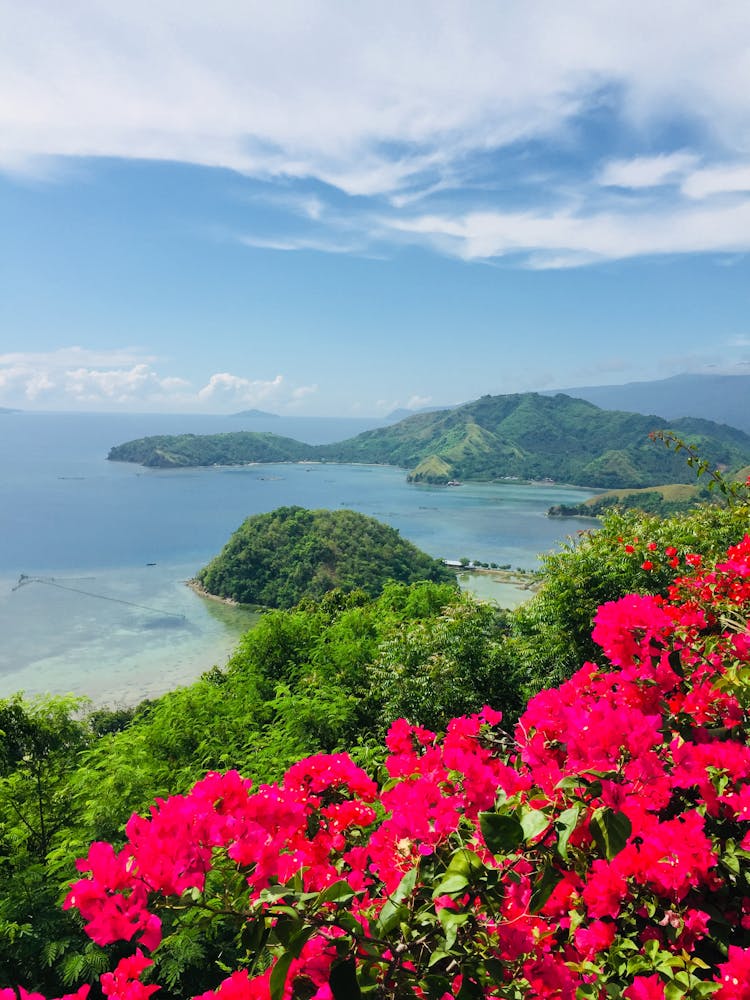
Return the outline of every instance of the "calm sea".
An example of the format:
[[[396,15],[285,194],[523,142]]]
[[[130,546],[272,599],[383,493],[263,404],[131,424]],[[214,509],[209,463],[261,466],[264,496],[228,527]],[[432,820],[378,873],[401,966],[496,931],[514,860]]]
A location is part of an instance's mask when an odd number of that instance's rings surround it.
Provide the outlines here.
[[[472,485],[449,489],[406,484],[404,470],[380,467],[303,464],[165,471],[105,461],[111,445],[149,434],[266,429],[315,444],[339,440],[377,425],[375,421],[313,418],[242,419],[229,417],[18,413],[0,415],[0,627],[3,639],[0,655],[0,697],[16,691],[87,694],[97,702],[125,705],[191,681],[211,665],[225,663],[239,635],[255,620],[249,613],[199,598],[183,584],[218,551],[245,517],[283,505],[353,509],[386,521],[431,555],[446,558],[466,557],[526,568],[536,567],[538,554],[555,548],[565,536],[592,523],[547,519],[545,513],[550,504],[583,500],[590,491],[556,486]],[[497,590],[501,603],[514,597]],[[476,584],[490,596],[486,579]]]

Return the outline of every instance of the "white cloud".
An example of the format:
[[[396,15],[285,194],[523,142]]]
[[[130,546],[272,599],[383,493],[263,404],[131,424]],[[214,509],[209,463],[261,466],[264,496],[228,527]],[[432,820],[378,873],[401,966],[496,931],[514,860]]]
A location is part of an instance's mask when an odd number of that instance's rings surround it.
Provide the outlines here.
[[[320,387],[316,384],[313,385],[296,387],[292,392],[292,397],[296,402],[316,393]]]
[[[198,399],[205,400],[220,398],[237,400],[243,402],[260,402],[277,393],[284,383],[283,375],[277,375],[274,379],[267,381],[258,380],[254,381],[225,372],[213,374],[206,385],[198,391]]]
[[[101,401],[122,403],[161,394],[165,388],[163,381],[147,364],[138,364],[129,369],[114,369],[102,370],[83,368],[69,370],[65,374],[64,392],[73,400],[87,403]],[[190,384],[186,381],[169,378],[169,391],[174,391],[176,381],[181,383],[180,388],[185,388]]]
[[[578,112],[597,103],[606,87],[616,89],[623,115],[638,129],[676,114],[693,122],[730,150],[745,143],[750,125],[750,67],[746,53],[750,7],[740,0],[715,5],[707,18],[704,0],[655,5],[645,0],[577,0],[566,4],[437,0],[351,4],[341,0],[217,1],[209,6],[198,0],[132,0],[126,5],[103,4],[97,0],[39,0],[32,5],[0,0],[0,163],[16,171],[33,168],[41,156],[141,157],[231,168],[257,177],[318,178],[353,194],[397,193],[407,188],[432,185],[470,153],[486,151],[526,138],[559,135]]]
[[[424,215],[390,222],[393,228],[419,242],[427,242],[439,250],[470,260],[492,259],[515,254],[525,255],[531,266],[536,268],[571,267],[598,261],[627,259],[638,256],[678,253],[743,252],[750,250],[750,198],[730,205],[647,210],[585,212],[566,209],[550,212],[471,212],[461,215]]]
[[[750,192],[750,163],[710,167],[695,171],[686,178],[682,185],[682,191],[688,198],[701,199],[714,195],[741,192]]]
[[[240,243],[248,247],[281,251],[312,251],[337,254],[344,253],[350,253],[362,249],[361,245],[330,238],[293,237],[275,238],[269,238],[250,236],[242,236],[238,238]]]
[[[305,386],[293,386],[280,374],[269,380],[258,379],[254,380],[224,372],[212,375],[205,386],[198,391],[197,398],[202,403],[209,402],[227,407],[231,405],[245,405],[256,406],[262,404],[283,407],[294,406],[302,399],[318,391],[317,385]]]
[[[601,186],[614,186],[633,189],[639,189],[657,186],[678,179],[696,165],[697,159],[695,155],[685,152],[645,157],[638,157],[627,160],[614,160],[606,164],[596,179]]]
[[[406,409],[420,409],[430,404],[432,400],[432,396],[425,396],[414,394],[408,400],[406,404]]]
[[[318,386],[293,384],[281,374],[270,380],[253,380],[226,372],[213,374],[197,393],[188,380],[176,374],[162,375],[147,359],[137,360],[138,352],[131,349],[104,351],[89,351],[76,346],[49,352],[17,352],[0,355],[0,403],[15,406],[42,406],[46,408],[89,409],[101,406],[127,409],[146,408],[179,412],[209,410],[219,412],[241,405],[271,404],[280,409],[294,408],[303,400],[317,391]]]

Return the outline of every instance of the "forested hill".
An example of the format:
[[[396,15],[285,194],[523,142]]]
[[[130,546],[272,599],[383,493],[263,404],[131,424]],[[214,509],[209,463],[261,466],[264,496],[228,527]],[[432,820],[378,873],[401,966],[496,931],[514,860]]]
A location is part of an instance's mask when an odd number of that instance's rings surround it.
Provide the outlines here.
[[[134,462],[149,467],[169,468],[273,462],[300,461],[313,458],[316,450],[314,446],[268,432],[250,432],[241,431],[207,435],[194,434],[153,436],[134,440],[111,448],[107,459],[114,461]]]
[[[603,410],[588,402],[561,394],[553,396],[528,393],[485,397],[454,409],[417,414],[391,426],[371,430],[337,444],[318,446],[308,445],[275,435],[244,432],[216,435],[143,438],[111,449],[109,459],[136,462],[150,466],[169,467],[313,460],[386,464],[410,468],[410,478],[417,482],[445,483],[453,479],[493,480],[505,478],[542,479],[603,488],[642,487],[695,480],[683,457],[648,439],[654,429],[670,429],[697,447],[698,453],[713,465],[732,471],[750,463],[750,435],[734,428],[694,417],[670,421],[658,416]]]
[[[378,596],[389,581],[411,584],[421,580],[455,584],[455,576],[439,561],[434,559],[400,536],[397,530],[370,517],[348,510],[309,510],[296,505],[249,517],[234,533],[220,554],[198,573],[197,581],[207,593],[241,602],[276,608],[289,608],[306,598],[318,599],[335,587],[346,592],[358,589],[373,597]]]
[[[750,436],[739,430],[705,420],[685,418],[669,422],[659,416],[602,410],[590,403],[561,394],[551,397],[530,393],[499,396],[486,396],[455,409],[416,415],[393,426],[365,432],[352,439],[319,450],[332,460],[395,464],[412,469],[410,477],[413,481],[444,482],[453,479],[493,480],[507,477],[529,479],[546,478],[581,485],[636,487],[694,480],[694,474],[683,459],[647,437],[652,430],[669,428],[696,445],[700,454],[716,465],[732,469],[745,464],[750,453]]]

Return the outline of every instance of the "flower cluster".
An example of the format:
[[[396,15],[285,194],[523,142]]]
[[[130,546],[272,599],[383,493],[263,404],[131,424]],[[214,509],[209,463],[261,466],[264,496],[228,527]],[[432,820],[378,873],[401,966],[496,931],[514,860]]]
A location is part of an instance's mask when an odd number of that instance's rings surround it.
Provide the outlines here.
[[[96,943],[131,942],[139,948],[100,981],[110,1000],[142,1000],[158,987],[140,980],[149,963],[140,948],[159,954],[168,944],[171,914],[192,907],[208,920],[218,913],[248,931],[254,949],[233,973],[217,972],[216,985],[199,1000],[337,1000],[367,992],[390,996],[580,1000],[621,996],[631,1000],[676,1000],[680,997],[750,1000],[750,749],[746,737],[750,681],[750,535],[709,571],[693,553],[663,552],[674,567],[685,564],[666,598],[634,594],[599,607],[593,634],[609,666],[587,663],[568,681],[533,698],[511,739],[494,709],[451,721],[443,737],[400,719],[387,734],[387,780],[379,787],[344,754],[314,756],[292,766],[281,783],[254,788],[235,772],[208,775],[187,794],[156,802],[149,817],[131,817],[123,849],[93,843],[64,905],[79,911]],[[85,1000],[85,989],[64,1000]]]
[[[673,545],[667,545],[661,550],[659,545],[654,541],[643,542],[639,537],[634,537],[628,541],[621,536],[618,540],[625,554],[642,560],[640,566],[645,572],[650,572],[662,563],[675,571],[683,560],[687,567],[697,568],[701,566],[702,559],[701,555],[693,552],[681,552]]]

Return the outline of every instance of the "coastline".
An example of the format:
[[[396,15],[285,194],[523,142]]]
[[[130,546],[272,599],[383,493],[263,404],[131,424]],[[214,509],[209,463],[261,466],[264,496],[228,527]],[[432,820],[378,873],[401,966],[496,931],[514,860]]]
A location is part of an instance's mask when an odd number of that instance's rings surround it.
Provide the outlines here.
[[[184,581],[185,585],[197,595],[201,598],[223,604],[231,607],[249,610],[257,610],[254,605],[243,604],[231,598],[227,598],[212,594],[204,589],[200,583],[196,578],[191,578]]]

